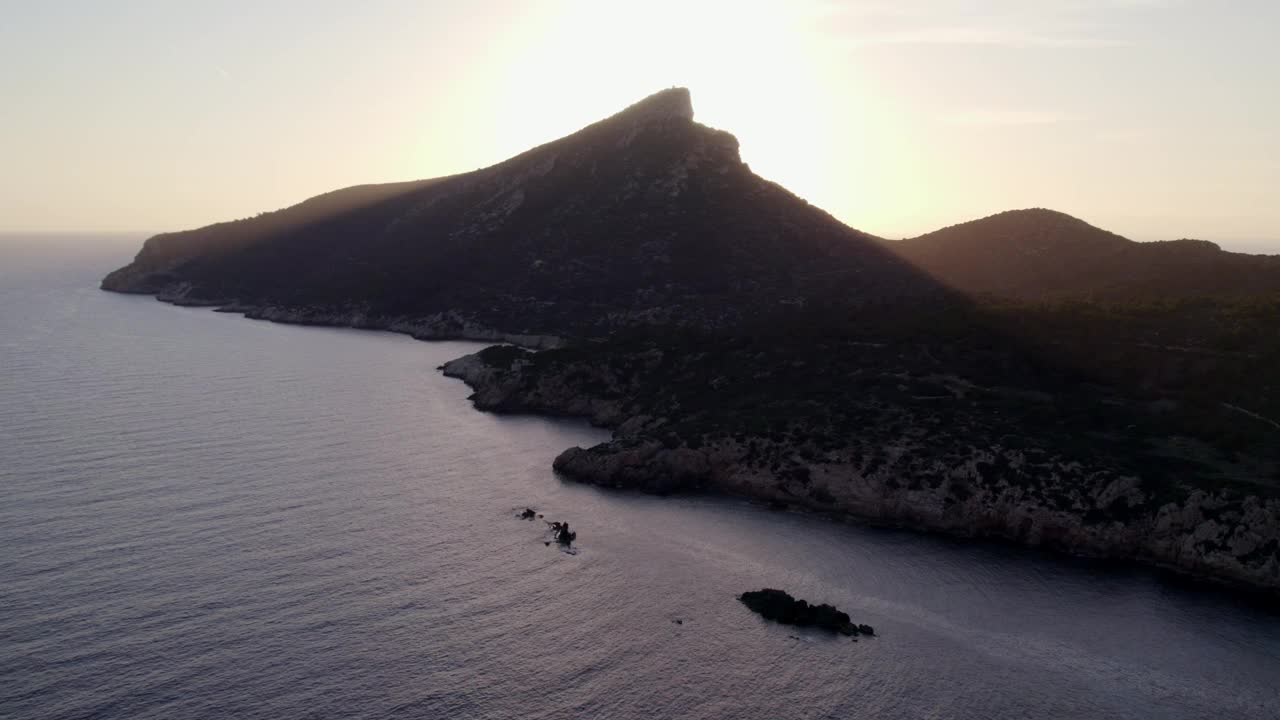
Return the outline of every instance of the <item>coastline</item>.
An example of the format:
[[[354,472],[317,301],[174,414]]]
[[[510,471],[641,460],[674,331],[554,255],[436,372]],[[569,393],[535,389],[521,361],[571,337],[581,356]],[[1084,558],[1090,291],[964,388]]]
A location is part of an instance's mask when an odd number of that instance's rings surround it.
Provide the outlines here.
[[[408,335],[421,341],[469,341],[507,344],[532,350],[555,349],[567,343],[564,338],[551,334],[510,333],[476,323],[455,311],[446,311],[420,318],[375,316],[358,309],[336,310],[319,307],[298,308],[280,305],[259,305],[232,300],[198,299],[185,294],[111,288],[104,286],[100,290],[119,294],[149,296],[160,302],[181,307],[206,308],[214,312],[240,315],[248,319],[295,325],[345,328],[382,331]]]
[[[555,459],[554,469],[573,480],[605,487],[630,489],[653,494],[704,493],[729,496],[842,521],[969,539],[982,539],[1049,551],[1062,555],[1156,568],[1189,579],[1271,597],[1280,596],[1280,574],[1274,560],[1257,566],[1251,561],[1276,543],[1280,521],[1280,500],[1195,490],[1175,501],[1150,502],[1137,478],[1088,468],[1068,458],[1027,468],[1046,479],[1049,494],[1070,493],[1070,508],[1045,502],[1044,497],[1012,483],[983,477],[984,461],[999,460],[999,448],[975,448],[971,458],[944,471],[961,482],[922,482],[904,471],[866,472],[866,463],[822,459],[772,471],[751,457],[774,451],[795,456],[787,442],[762,451],[763,438],[737,439],[722,436],[695,447],[673,447],[645,433],[665,420],[632,415],[615,400],[567,388],[562,377],[538,378],[538,371],[518,360],[504,367],[486,362],[483,351],[446,363],[444,374],[464,381],[473,389],[472,404],[479,410],[497,413],[582,417],[613,431],[613,440],[591,448],[568,448]],[[1255,533],[1253,546],[1240,542],[1245,533]],[[583,376],[580,368],[566,374]],[[869,445],[885,442],[873,437]]]
[[[1095,533],[1083,528],[1077,513],[1048,512],[1009,502],[1009,498],[975,493],[961,503],[964,513],[956,513],[953,500],[928,488],[912,490],[862,477],[855,467],[812,466],[807,472],[828,480],[858,478],[857,498],[799,494],[741,462],[745,448],[732,443],[698,449],[665,447],[640,435],[650,418],[629,416],[618,403],[580,391],[554,401],[530,404],[520,395],[519,375],[490,366],[476,353],[444,363],[443,375],[464,381],[473,391],[472,407],[487,412],[587,419],[594,425],[611,430],[612,440],[592,448],[567,448],[554,461],[554,470],[578,482],[657,494],[697,492],[721,495],[812,514],[826,519],[966,539],[979,539],[1050,551],[1058,555],[1149,567],[1184,579],[1270,598],[1280,596],[1280,576],[1273,570],[1253,574],[1213,553],[1196,552],[1189,544],[1221,535],[1212,518],[1203,520],[1225,501],[1198,491],[1184,504],[1163,506],[1158,520],[1181,545],[1166,542],[1155,552],[1126,526]],[[422,341],[460,340],[506,344],[535,351],[565,347],[567,341],[559,336],[509,333],[471,322],[452,310],[417,319],[375,317],[358,310],[337,311],[318,307],[301,308],[192,298],[184,293],[125,291],[103,287],[104,291],[152,296],[171,305],[204,308],[274,323],[375,330],[405,334]],[[1280,527],[1280,501],[1257,501],[1270,528]],[[1134,489],[1113,482],[1101,491],[1103,496],[1120,496]]]

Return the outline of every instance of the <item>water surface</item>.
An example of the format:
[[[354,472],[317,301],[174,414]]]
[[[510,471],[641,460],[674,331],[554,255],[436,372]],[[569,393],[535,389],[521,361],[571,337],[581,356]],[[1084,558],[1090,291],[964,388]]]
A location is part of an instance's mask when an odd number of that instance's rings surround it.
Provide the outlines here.
[[[561,448],[600,442],[606,433],[579,423],[487,415],[470,409],[466,387],[437,373],[438,364],[479,347],[464,343],[423,343],[393,334],[277,325],[97,291],[99,276],[128,259],[138,238],[0,238],[0,717],[9,718],[1112,718],[1280,718],[1280,617],[1216,591],[1174,584],[1148,571],[1110,568],[1010,548],[858,527],[714,498],[654,498],[562,482],[549,467]],[[857,642],[765,623],[734,600],[737,593],[766,586],[838,605],[881,636]],[[545,546],[545,531],[513,515],[527,505],[573,524],[581,538],[576,556]]]

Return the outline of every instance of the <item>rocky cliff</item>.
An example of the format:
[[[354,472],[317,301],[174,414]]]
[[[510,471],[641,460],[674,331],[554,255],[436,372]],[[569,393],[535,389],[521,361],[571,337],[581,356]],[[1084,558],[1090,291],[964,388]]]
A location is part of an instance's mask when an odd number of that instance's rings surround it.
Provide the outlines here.
[[[1082,392],[1066,377],[1028,387],[1022,361],[1006,356],[988,359],[994,367],[960,375],[948,354],[970,349],[887,343],[861,343],[855,368],[827,346],[827,355],[747,344],[727,348],[634,346],[532,353],[500,346],[447,363],[443,371],[472,385],[477,409],[582,416],[614,430],[613,440],[591,448],[569,448],[556,459],[555,468],[575,480],[658,493],[713,491],[874,522],[969,537],[997,538],[1078,555],[1134,560],[1236,585],[1280,592],[1280,501],[1272,481],[1261,485],[1241,477],[1233,459],[1171,436],[1122,397]],[[817,378],[834,379],[842,379],[840,392],[823,394]],[[1252,476],[1280,477],[1274,462]]]

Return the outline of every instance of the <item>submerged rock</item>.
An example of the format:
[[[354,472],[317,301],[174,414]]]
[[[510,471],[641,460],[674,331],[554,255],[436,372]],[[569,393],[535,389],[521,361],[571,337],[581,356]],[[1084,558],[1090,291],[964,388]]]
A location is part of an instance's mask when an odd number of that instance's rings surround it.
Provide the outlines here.
[[[784,624],[800,626],[812,626],[854,637],[859,634],[875,635],[871,626],[852,623],[849,616],[845,613],[828,604],[811,605],[804,600],[794,598],[784,591],[766,588],[758,591],[744,592],[738,599],[750,609],[768,619]]]

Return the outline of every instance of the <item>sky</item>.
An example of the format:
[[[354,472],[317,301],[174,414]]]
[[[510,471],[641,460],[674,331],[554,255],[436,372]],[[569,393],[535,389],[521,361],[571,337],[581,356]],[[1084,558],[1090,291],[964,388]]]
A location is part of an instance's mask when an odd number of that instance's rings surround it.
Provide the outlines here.
[[[311,1],[259,0],[252,2],[0,0],[0,231],[167,231],[252,215],[343,186],[439,176],[483,167],[580,128],[667,86],[690,87],[697,121],[735,133],[751,168],[863,231],[897,239],[1013,208],[1049,206],[1139,241],[1199,237],[1238,250],[1280,252],[1280,7],[1276,0],[657,0],[617,3],[606,0]]]

